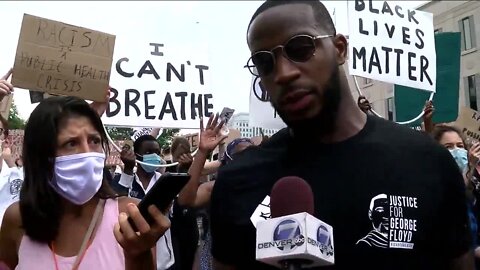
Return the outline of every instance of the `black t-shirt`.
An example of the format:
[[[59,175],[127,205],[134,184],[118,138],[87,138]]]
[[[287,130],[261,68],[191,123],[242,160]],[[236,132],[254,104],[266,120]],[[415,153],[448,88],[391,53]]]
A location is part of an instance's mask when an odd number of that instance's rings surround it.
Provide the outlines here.
[[[426,135],[380,118],[369,116],[366,125],[357,135],[340,143],[322,144],[313,141],[296,142],[290,135],[287,129],[281,130],[262,146],[249,148],[238,154],[234,162],[220,169],[213,191],[211,206],[212,254],[217,260],[226,264],[236,265],[238,269],[275,269],[255,261],[255,229],[250,220],[251,215],[270,191],[275,181],[285,176],[298,176],[306,180],[312,187],[315,203],[315,216],[333,227],[335,256],[335,266],[318,269],[441,269],[448,268],[448,261],[468,251],[471,242],[463,179],[455,162],[448,151]]]

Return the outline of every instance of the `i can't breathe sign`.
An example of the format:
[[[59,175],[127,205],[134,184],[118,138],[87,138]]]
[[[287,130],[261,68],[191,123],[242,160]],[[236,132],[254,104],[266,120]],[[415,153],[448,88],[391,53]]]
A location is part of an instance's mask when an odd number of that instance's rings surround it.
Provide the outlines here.
[[[428,91],[435,92],[436,80],[436,57],[433,24],[433,14],[403,7],[401,2],[383,1],[366,1],[356,0],[348,2],[349,26],[349,66],[350,74]]]

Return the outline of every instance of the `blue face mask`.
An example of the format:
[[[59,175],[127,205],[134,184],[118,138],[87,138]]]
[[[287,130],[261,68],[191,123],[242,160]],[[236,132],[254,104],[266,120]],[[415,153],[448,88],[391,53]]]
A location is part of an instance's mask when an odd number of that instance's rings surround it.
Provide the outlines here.
[[[162,164],[162,160],[161,158],[158,154],[152,153],[154,154],[149,154],[143,155],[143,162],[146,163],[153,165],[160,165]],[[148,173],[151,173],[157,170],[160,167],[145,165],[147,164],[140,164],[144,171]]]
[[[456,148],[452,150],[449,150],[456,162],[462,173],[463,172],[464,172],[467,166],[468,162],[468,156],[467,158],[468,153],[467,150],[466,150],[462,148]]]

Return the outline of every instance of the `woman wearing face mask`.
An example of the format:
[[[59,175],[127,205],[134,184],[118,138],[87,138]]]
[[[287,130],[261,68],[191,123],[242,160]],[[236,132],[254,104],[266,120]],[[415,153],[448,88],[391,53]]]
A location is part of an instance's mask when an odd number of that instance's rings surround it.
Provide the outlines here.
[[[28,121],[25,131],[23,151],[25,178],[20,194],[20,201],[11,205],[6,211],[0,231],[0,259],[12,269],[24,270],[37,269],[73,269],[78,270],[105,269],[155,269],[155,263],[151,249],[169,226],[169,222],[155,206],[150,206],[149,211],[155,222],[149,226],[139,212],[134,199],[124,197],[116,198],[103,176],[103,171],[107,150],[107,141],[102,122],[96,112],[83,100],[71,97],[52,97],[41,102],[33,111]],[[127,219],[129,215],[140,232],[135,233]]]
[[[470,219],[470,224],[473,237],[473,245],[477,262],[477,268],[479,268],[480,248],[478,245],[478,235],[477,237],[478,226],[477,222],[478,218],[478,214],[475,214],[475,208],[478,208],[477,201],[474,195],[473,173],[479,167],[480,147],[480,143],[475,143],[467,151],[465,142],[461,135],[461,132],[456,127],[441,125],[434,128],[432,134],[433,138],[450,151],[464,177],[466,189],[466,193],[468,200],[468,207]]]

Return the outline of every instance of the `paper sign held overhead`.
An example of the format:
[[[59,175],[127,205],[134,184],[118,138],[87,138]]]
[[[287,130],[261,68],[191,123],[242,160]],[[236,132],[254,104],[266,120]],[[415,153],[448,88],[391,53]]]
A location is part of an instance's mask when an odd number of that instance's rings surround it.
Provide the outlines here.
[[[405,8],[400,1],[362,1],[356,0],[348,2],[349,30],[349,70],[351,75],[355,75],[432,92],[436,91],[436,58],[433,23],[433,14]]]
[[[17,87],[42,92],[68,96],[75,96],[89,100],[104,101],[106,92],[108,88],[116,36],[89,29],[30,15],[24,14],[14,65],[12,84]]]
[[[189,128],[198,128],[199,118],[207,118],[218,110],[214,108],[214,92],[210,78],[211,68],[208,62],[208,47],[197,40],[191,40],[187,42],[176,40],[176,37],[162,37],[165,42],[155,42],[144,37],[126,36],[119,36],[117,40],[119,46],[116,46],[111,81],[111,94],[109,107],[101,120],[106,125],[138,127]]]
[[[462,107],[459,114],[457,121],[455,122],[455,126],[459,128],[463,133],[466,138],[468,144],[472,144],[471,143],[480,141],[480,114],[479,112],[466,107]]]

